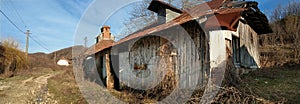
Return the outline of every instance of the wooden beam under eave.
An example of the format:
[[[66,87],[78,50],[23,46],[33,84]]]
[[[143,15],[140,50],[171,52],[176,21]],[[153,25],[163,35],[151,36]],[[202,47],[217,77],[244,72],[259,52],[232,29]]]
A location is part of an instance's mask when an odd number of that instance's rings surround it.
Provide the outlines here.
[[[110,57],[109,53],[106,53],[105,55],[106,59],[105,57],[106,61],[106,63],[105,64],[107,77],[106,81],[107,89],[111,90],[114,89],[114,79],[112,71],[113,72],[111,69],[112,69],[110,64],[111,60],[110,62]]]

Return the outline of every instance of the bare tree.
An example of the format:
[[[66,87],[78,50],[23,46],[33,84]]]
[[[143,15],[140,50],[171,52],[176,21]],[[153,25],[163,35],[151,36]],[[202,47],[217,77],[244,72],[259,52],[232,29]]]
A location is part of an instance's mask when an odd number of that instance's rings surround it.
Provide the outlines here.
[[[299,8],[300,2],[293,1],[288,4],[289,5],[282,7],[280,4],[273,12],[273,13],[270,18],[272,23],[271,24],[272,28],[274,32],[273,34],[269,36],[269,38],[271,41],[271,45],[277,45],[278,43],[282,45],[285,44],[292,44],[294,53],[294,58],[299,58],[300,56],[300,43],[299,39],[300,39],[299,33],[300,29],[300,6]]]
[[[147,9],[152,0],[143,0],[142,3],[136,4],[135,8],[130,12],[129,13],[131,17],[130,17],[128,21],[126,21],[123,23],[125,28],[122,31],[120,35],[121,36],[125,36],[143,28],[156,21],[157,16],[154,12],[150,11]],[[182,8],[183,9],[191,7],[197,4],[203,3],[205,1],[203,0],[165,0],[163,1],[178,8]]]
[[[206,2],[203,0],[181,0],[180,5],[180,7],[186,9],[184,8],[189,8],[201,3]]]

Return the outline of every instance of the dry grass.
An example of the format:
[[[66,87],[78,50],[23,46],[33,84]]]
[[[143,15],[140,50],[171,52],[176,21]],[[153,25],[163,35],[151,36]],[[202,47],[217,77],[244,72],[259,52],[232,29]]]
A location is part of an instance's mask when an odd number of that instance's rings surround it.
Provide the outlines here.
[[[78,104],[85,104],[87,103],[84,98],[80,91],[75,79],[74,74],[73,76],[73,71],[71,67],[67,67],[69,68],[65,68],[65,72],[61,74],[55,76],[49,79],[48,82],[49,85],[48,85],[50,93],[54,94],[54,98],[59,102],[57,103],[66,104],[71,104],[69,103]]]
[[[132,103],[155,103],[164,99],[169,95],[170,95],[173,90],[175,89],[176,83],[175,77],[172,71],[169,71],[164,78],[156,87],[146,90],[137,90],[132,88],[126,87],[128,86],[123,86],[122,91],[119,93],[118,93],[113,94],[119,98],[119,99],[125,101],[123,102]]]
[[[240,85],[240,88],[243,92],[267,99],[274,102],[281,102],[286,101],[286,103],[292,103],[297,104],[295,103],[300,103],[300,76],[300,65],[294,65],[296,66],[288,67],[274,68],[262,69],[255,71],[243,76],[242,78],[244,82],[244,83]]]
[[[279,67],[287,65],[291,65],[298,64],[300,63],[300,61],[299,57],[295,57],[294,53],[293,45],[291,44],[287,44],[283,45],[279,45],[273,46],[275,45],[270,45],[260,46],[259,50],[261,54],[260,60],[261,58],[261,63],[262,67]]]
[[[44,67],[53,69],[57,69],[59,67],[55,64],[57,63],[53,61],[55,60],[50,60],[47,56],[47,54],[41,53],[36,53],[34,54],[30,54],[29,57],[30,64],[29,65],[30,68],[39,67]]]
[[[263,103],[261,104],[277,103],[300,104],[300,69],[300,65],[295,65],[291,67],[269,68],[257,70],[249,73],[249,74],[242,75],[241,79],[241,83],[235,87],[226,87],[228,86],[221,87],[217,87],[220,89],[213,102],[215,104],[223,103],[234,104],[246,104],[250,103],[252,104]],[[203,94],[203,90],[196,90],[193,94],[189,101],[186,103],[199,103]]]
[[[270,68],[260,69],[241,76],[240,83],[234,86],[229,87],[228,88],[226,84],[224,87],[217,87],[220,89],[218,93],[214,99],[213,103],[247,103],[245,104],[252,103],[262,103],[266,104],[273,103],[291,103],[293,104],[300,103],[300,73],[300,65],[296,65],[292,66],[277,68]],[[136,90],[130,89],[132,90],[127,90],[114,94],[124,101],[131,103],[155,103],[162,100],[164,97],[161,96],[168,96],[167,93],[164,95],[156,93],[155,97],[150,97],[148,91],[142,91]],[[186,103],[190,104],[199,103],[203,94],[204,89],[195,90],[190,100]]]

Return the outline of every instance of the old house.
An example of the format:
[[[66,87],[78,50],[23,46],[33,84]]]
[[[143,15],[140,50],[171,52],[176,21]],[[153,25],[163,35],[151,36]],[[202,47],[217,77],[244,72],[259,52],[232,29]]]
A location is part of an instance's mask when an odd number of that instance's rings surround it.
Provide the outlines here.
[[[97,69],[101,79],[104,78],[103,71],[110,72],[105,74],[107,75],[106,83],[114,85],[119,81],[128,86],[140,89],[147,89],[155,87],[159,83],[167,76],[175,78],[180,88],[189,88],[198,85],[203,85],[213,69],[217,67],[223,67],[222,65],[230,56],[236,67],[249,68],[259,68],[260,66],[258,47],[258,35],[271,32],[266,16],[258,9],[258,2],[230,0],[213,0],[209,2],[197,5],[191,8],[181,10],[171,5],[165,3],[159,0],[153,0],[147,9],[157,13],[157,24],[152,27],[148,27],[132,34],[114,43],[106,44],[98,48],[94,51]],[[104,29],[101,35],[105,33]]]
[[[105,48],[108,48],[112,46],[114,42],[114,36],[111,34],[109,26],[104,26],[100,29],[101,33],[96,37],[96,44],[90,47],[85,53],[87,55],[88,55],[84,63],[85,77],[102,85],[107,86],[107,84],[105,83],[100,83],[103,82],[107,82],[107,70],[111,70],[109,69],[111,65],[110,64],[109,57],[111,57],[110,54],[110,50]]]

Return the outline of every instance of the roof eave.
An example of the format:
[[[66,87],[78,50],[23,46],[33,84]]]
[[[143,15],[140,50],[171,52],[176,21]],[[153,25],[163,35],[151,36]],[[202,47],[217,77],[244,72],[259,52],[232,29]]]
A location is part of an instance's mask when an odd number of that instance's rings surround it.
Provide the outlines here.
[[[169,9],[173,11],[181,14],[182,12],[183,14],[183,11],[175,7],[170,4],[168,4],[162,1],[158,0],[152,0],[149,6],[148,5],[148,10],[150,10],[157,13],[159,11],[158,7],[162,8],[160,7],[162,7],[166,9]]]

